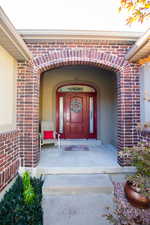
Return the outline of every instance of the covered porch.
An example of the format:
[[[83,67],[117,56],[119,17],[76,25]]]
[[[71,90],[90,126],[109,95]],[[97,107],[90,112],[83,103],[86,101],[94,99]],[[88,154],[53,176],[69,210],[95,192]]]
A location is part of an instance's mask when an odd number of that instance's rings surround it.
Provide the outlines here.
[[[117,129],[118,131],[117,122],[118,118],[117,111],[117,73],[94,66],[88,65],[72,65],[53,69],[45,72],[41,75],[40,84],[40,103],[39,105],[41,132],[43,136],[44,127],[43,125],[47,120],[47,125],[45,130],[52,130],[57,131],[60,135],[61,139],[98,139],[104,144],[110,144],[117,145]]]
[[[110,144],[102,144],[101,141],[93,139],[94,140],[75,140],[61,140],[61,147],[60,149],[56,146],[51,145],[43,147],[41,153],[40,161],[37,170],[37,174],[82,174],[105,173],[127,173],[134,172],[134,168],[130,167],[121,167],[117,162],[117,148]],[[73,146],[77,147],[73,149]]]
[[[19,128],[23,132],[20,139],[24,146],[21,150],[20,154],[22,159],[21,164],[22,167],[37,167],[41,156],[39,148],[39,121],[49,120],[51,125],[50,130],[55,130],[61,133],[61,125],[60,121],[64,121],[63,125],[62,138],[68,139],[80,137],[72,137],[79,130],[81,134],[84,128],[84,133],[81,138],[94,138],[99,140],[104,144],[112,144],[118,147],[116,152],[123,151],[125,147],[133,146],[137,141],[138,135],[135,129],[135,125],[139,120],[139,91],[135,92],[135,80],[138,88],[139,83],[138,69],[137,65],[130,65],[119,55],[107,52],[102,52],[96,49],[74,48],[58,50],[56,54],[52,51],[45,55],[41,55],[33,60],[34,67],[31,65],[20,65],[20,71],[24,70],[23,77],[29,76],[24,85],[31,88],[25,88],[25,93],[22,93],[22,80],[20,80],[18,92],[21,97],[19,98],[17,111]],[[80,96],[75,95],[75,99],[71,94],[67,99],[68,93],[60,92],[60,88],[69,85],[77,85],[90,86],[95,90],[96,104],[92,107],[94,101],[89,101],[91,92],[87,94],[82,92]],[[118,156],[117,159],[120,166],[127,166],[126,159]],[[58,94],[65,95],[63,107],[60,107],[62,98],[57,98]],[[73,115],[79,111],[79,116],[77,122],[78,126],[73,126],[76,119]],[[79,118],[83,118],[82,123],[82,129],[78,129],[80,124]],[[60,112],[62,108],[64,113],[61,118]],[[22,72],[17,75],[22,77]],[[26,107],[21,107],[23,102]],[[75,101],[71,101],[71,95]],[[81,117],[82,111],[85,116]],[[71,107],[77,104],[78,107]],[[72,132],[70,138],[70,128]],[[23,99],[24,95],[28,98]],[[91,113],[94,109],[95,114]],[[24,117],[21,115],[27,115]],[[93,137],[88,136],[93,135]]]
[[[40,82],[40,113],[41,135],[43,138],[43,144],[48,139],[44,140],[46,131],[44,130],[51,130],[56,131],[60,135],[61,143],[61,147],[60,149],[51,145],[42,146],[40,160],[38,167],[39,174],[84,173],[105,173],[118,171],[121,168],[117,162],[117,148],[115,147],[117,143],[117,74],[114,72],[89,65],[71,65],[47,71],[42,74]],[[47,125],[43,126],[45,122]]]

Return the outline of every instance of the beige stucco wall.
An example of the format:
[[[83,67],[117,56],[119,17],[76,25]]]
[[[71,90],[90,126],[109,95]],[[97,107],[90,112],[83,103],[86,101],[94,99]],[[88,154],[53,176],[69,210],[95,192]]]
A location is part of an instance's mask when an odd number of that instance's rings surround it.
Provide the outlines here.
[[[15,129],[16,125],[16,71],[17,63],[15,59],[1,46],[0,47],[0,132],[8,131],[14,129]]]
[[[56,119],[55,114],[56,116],[56,90],[59,85],[63,83],[83,83],[92,84],[96,87],[97,91],[97,123],[98,139],[101,139],[103,143],[115,143],[114,138],[115,140],[116,134],[115,136],[116,129],[114,128],[116,119],[116,108],[114,105],[116,101],[114,96],[115,96],[114,92],[115,88],[114,81],[115,74],[107,71],[103,71],[99,69],[94,67],[84,66],[70,66],[48,71],[43,74],[41,78],[41,85],[40,108],[40,120],[48,120],[53,121],[54,127],[55,128]]]

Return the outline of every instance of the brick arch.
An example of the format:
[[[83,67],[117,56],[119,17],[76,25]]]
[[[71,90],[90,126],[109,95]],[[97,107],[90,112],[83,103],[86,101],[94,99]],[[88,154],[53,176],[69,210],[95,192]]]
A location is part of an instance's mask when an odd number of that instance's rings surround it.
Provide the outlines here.
[[[75,65],[84,64],[96,66],[107,70],[116,72],[119,75],[117,81],[117,95],[118,127],[117,147],[119,151],[124,150],[124,148],[135,144],[137,140],[137,135],[135,131],[135,127],[136,123],[140,122],[140,116],[139,73],[139,66],[136,64],[129,64],[124,58],[112,53],[104,52],[94,49],[68,48],[70,49],[55,50],[34,58],[28,64],[19,64],[18,69],[17,94],[18,92],[17,107],[17,125],[20,132],[21,133],[20,138],[22,146],[21,151],[22,166],[33,167],[37,166],[40,156],[38,136],[39,120],[39,105],[40,83],[40,74],[48,70],[67,65]],[[118,161],[122,166],[127,164],[126,163],[125,159],[120,159],[118,156]]]
[[[67,49],[55,51],[48,52],[47,54],[41,56],[35,57],[32,61],[34,65],[35,70],[41,73],[54,68],[60,67],[60,66],[80,64],[84,65],[85,64],[91,65],[95,65],[104,69],[105,69],[116,72],[123,70],[126,65],[127,67],[128,62],[123,58],[125,57],[118,57],[117,55],[109,53],[102,52],[94,49],[88,49],[82,48],[84,49],[77,49],[73,48],[71,49]]]

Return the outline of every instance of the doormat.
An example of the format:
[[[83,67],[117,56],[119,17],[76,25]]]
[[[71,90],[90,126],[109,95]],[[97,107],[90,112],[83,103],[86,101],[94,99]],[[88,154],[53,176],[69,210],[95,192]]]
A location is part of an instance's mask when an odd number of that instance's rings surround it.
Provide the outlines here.
[[[89,151],[89,148],[85,145],[68,145],[70,146],[65,146],[64,149],[66,151]]]

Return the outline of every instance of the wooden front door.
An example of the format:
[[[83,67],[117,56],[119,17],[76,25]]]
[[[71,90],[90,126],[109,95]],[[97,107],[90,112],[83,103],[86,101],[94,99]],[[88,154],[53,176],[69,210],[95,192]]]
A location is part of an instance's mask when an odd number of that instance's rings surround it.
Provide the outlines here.
[[[61,137],[63,138],[70,139],[77,139],[92,138],[96,138],[96,93],[82,93],[73,92],[69,93],[62,93],[57,95],[57,100],[58,98],[57,105],[57,132],[61,133]],[[91,122],[90,117],[94,117],[93,118]],[[91,105],[91,98],[92,100],[92,104],[94,105]],[[60,110],[60,106],[61,104],[61,108]],[[93,109],[90,108],[93,107]]]
[[[65,112],[64,119],[65,137],[68,138],[87,138],[88,132],[88,109],[87,98],[86,94],[72,93],[67,93],[65,96]]]

